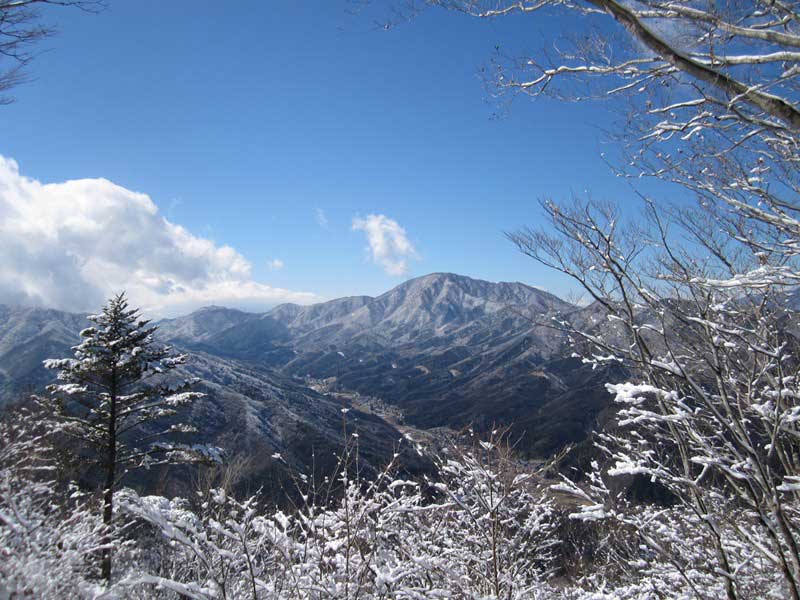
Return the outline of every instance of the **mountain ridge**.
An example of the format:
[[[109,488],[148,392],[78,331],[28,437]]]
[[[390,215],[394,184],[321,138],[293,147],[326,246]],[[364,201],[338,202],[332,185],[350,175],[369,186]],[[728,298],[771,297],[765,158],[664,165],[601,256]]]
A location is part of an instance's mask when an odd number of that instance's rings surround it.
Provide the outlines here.
[[[199,377],[209,379],[212,373],[230,373],[210,386],[220,398],[233,398],[222,412],[228,419],[251,404],[272,406],[270,414],[294,414],[290,403],[328,403],[315,392],[281,392],[290,388],[298,390],[324,380],[325,388],[378,400],[399,410],[409,425],[420,428],[460,427],[472,424],[479,428],[518,423],[518,433],[528,436],[522,450],[541,455],[582,438],[592,427],[594,418],[610,402],[605,394],[573,392],[592,388],[597,376],[570,356],[565,336],[542,324],[553,317],[586,312],[544,290],[518,282],[490,282],[450,273],[434,273],[408,280],[377,296],[351,296],[309,305],[281,304],[263,314],[210,305],[183,316],[156,322],[160,339],[194,355],[204,367],[197,369]],[[69,347],[77,342],[79,314],[61,318],[55,312],[52,332],[43,326],[23,328],[0,320],[0,341],[10,331],[29,331],[31,344],[18,338],[17,353],[26,356],[26,369],[16,369],[5,381],[27,377],[37,387],[53,374],[43,373],[35,359],[69,355]],[[331,411],[325,408],[318,417],[328,423],[314,423],[315,413],[306,409],[295,415],[309,430],[331,431]],[[0,357],[0,377],[6,375],[4,360]],[[22,321],[34,313],[17,313]],[[75,337],[67,344],[70,330]]]
[[[547,453],[566,443],[580,440],[592,426],[594,417],[608,404],[605,392],[576,394],[571,391],[593,389],[597,375],[570,357],[565,336],[542,324],[557,315],[581,313],[587,311],[543,290],[521,283],[489,282],[449,273],[434,273],[406,281],[378,296],[353,296],[308,306],[282,305],[262,315],[257,315],[201,342],[202,350],[270,367],[297,378],[333,381],[334,388],[378,398],[400,408],[410,425],[420,428],[525,423],[524,433],[531,436],[526,448],[533,453]]]

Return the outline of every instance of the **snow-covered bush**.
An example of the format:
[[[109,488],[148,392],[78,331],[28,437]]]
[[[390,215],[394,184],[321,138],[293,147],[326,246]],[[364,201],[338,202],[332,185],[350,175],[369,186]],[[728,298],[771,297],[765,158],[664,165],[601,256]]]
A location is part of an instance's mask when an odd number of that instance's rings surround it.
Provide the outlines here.
[[[800,468],[798,324],[795,289],[800,279],[800,208],[792,202],[747,201],[703,200],[696,210],[667,215],[652,203],[646,205],[650,228],[625,229],[621,215],[612,205],[592,202],[562,206],[544,203],[555,233],[530,234],[517,240],[531,255],[577,279],[595,300],[594,310],[608,319],[602,326],[577,314],[557,322],[570,335],[577,356],[597,368],[611,362],[628,369],[629,380],[606,385],[618,407],[616,422],[598,437],[597,449],[606,459],[596,464],[588,485],[562,484],[557,487],[582,505],[572,516],[586,520],[606,519],[628,528],[642,547],[642,567],[620,578],[635,587],[661,581],[673,594],[716,598],[783,597],[800,598]],[[655,511],[627,501],[619,487],[606,484],[613,479],[639,478],[663,491],[670,507]],[[687,238],[678,245],[676,228]]]
[[[103,588],[91,580],[97,573],[95,568],[104,531],[102,520],[90,510],[88,499],[72,488],[65,491],[52,479],[53,464],[40,422],[25,410],[18,410],[13,420],[0,422],[0,598],[28,597],[45,599],[74,598],[94,598]]]
[[[432,545],[431,556],[448,556],[449,589],[466,597],[519,598],[537,597],[545,588],[543,582],[554,565],[555,551],[558,541],[555,534],[557,522],[553,504],[542,491],[537,474],[520,468],[514,460],[504,437],[493,432],[488,440],[475,440],[471,450],[466,451],[455,445],[450,446],[443,458],[438,459],[440,481],[433,484],[447,508],[441,512],[440,535],[421,535],[418,543]]]
[[[342,494],[321,502],[312,490],[305,496],[306,502],[290,515],[276,510],[259,512],[257,496],[241,503],[221,490],[212,491],[198,514],[189,510],[187,502],[125,493],[122,502],[124,511],[158,530],[175,553],[154,573],[131,576],[122,584],[168,590],[196,599],[239,598],[540,598],[549,597],[546,580],[553,567],[554,529],[553,509],[532,477],[510,469],[511,462],[498,443],[489,441],[468,452],[454,446],[450,456],[440,461],[440,478],[429,486],[393,477],[393,464],[368,483],[350,477],[344,467],[338,477]]]
[[[595,476],[593,485],[580,487],[567,483],[555,487],[583,498],[584,502],[570,517],[582,520],[601,533],[603,550],[595,555],[589,567],[570,592],[576,598],[611,598],[627,600],[649,600],[666,596],[670,598],[721,598],[726,596],[725,575],[734,581],[737,596],[743,598],[786,598],[786,585],[776,574],[774,564],[756,548],[761,535],[751,518],[737,503],[720,495],[707,515],[699,515],[680,503],[670,506],[661,506],[630,502],[610,492],[600,478]],[[719,568],[720,556],[715,542],[709,539],[708,520],[714,523],[715,530],[732,570],[724,574]]]

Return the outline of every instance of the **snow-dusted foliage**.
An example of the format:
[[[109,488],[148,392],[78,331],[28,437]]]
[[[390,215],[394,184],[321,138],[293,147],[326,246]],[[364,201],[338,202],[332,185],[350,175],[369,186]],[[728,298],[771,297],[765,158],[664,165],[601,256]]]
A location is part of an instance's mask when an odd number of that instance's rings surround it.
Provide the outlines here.
[[[558,325],[570,333],[577,352],[588,362],[601,366],[609,355],[628,369],[630,380],[606,385],[618,405],[616,424],[598,437],[597,447],[607,459],[596,467],[591,485],[560,484],[556,490],[569,494],[579,502],[574,518],[613,521],[636,534],[644,563],[627,579],[633,583],[666,577],[662,585],[703,597],[800,597],[800,502],[798,498],[800,431],[798,427],[798,316],[794,309],[800,208],[757,201],[745,204],[719,201],[671,217],[649,204],[650,229],[625,230],[611,205],[544,205],[559,236],[520,236],[517,241],[534,256],[576,278],[596,300],[595,308],[607,314],[612,327],[596,328],[585,322],[562,320]],[[637,477],[660,495],[664,510],[646,509],[627,501],[620,490]],[[686,239],[681,247],[675,245],[676,228],[681,226]]]
[[[257,496],[241,503],[222,490],[212,490],[197,513],[190,511],[186,501],[124,494],[123,510],[157,529],[174,551],[157,572],[128,577],[123,585],[173,591],[197,599],[238,598],[547,598],[555,594],[545,580],[553,567],[556,522],[552,506],[530,476],[511,470],[509,460],[494,443],[487,442],[472,452],[455,451],[440,463],[440,477],[433,486],[391,477],[393,464],[370,483],[349,477],[345,468],[338,478],[344,492],[334,499],[316,502],[321,496],[309,487],[304,504],[290,514],[279,511],[259,512]]]
[[[100,548],[100,542],[104,529],[100,516],[92,513],[83,495],[70,487],[67,498],[52,479],[53,464],[41,427],[27,411],[18,411],[13,422],[0,422],[0,598],[93,598],[103,587],[91,581]]]
[[[595,597],[637,600],[662,597],[677,598],[724,598],[727,594],[726,585],[729,580],[735,582],[734,592],[738,598],[787,598],[786,584],[777,574],[774,563],[765,556],[759,546],[764,537],[746,510],[720,493],[704,495],[708,502],[706,514],[699,514],[683,502],[662,506],[628,500],[609,490],[598,471],[590,476],[591,484],[579,486],[569,482],[552,486],[556,490],[581,501],[569,518],[585,521],[598,532],[604,550],[594,557],[591,566],[570,592],[577,597]],[[723,554],[731,570],[723,571],[719,566]]]

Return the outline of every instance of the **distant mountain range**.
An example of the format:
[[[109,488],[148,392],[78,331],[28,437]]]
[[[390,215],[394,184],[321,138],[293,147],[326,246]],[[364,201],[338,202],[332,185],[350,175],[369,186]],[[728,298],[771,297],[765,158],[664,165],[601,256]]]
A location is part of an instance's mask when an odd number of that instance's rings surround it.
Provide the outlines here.
[[[609,375],[593,371],[574,359],[562,333],[545,325],[555,316],[568,315],[573,321],[597,322],[596,307],[576,307],[545,291],[519,283],[493,283],[447,273],[436,273],[408,281],[377,297],[355,296],[308,306],[283,304],[262,315],[214,306],[158,323],[162,339],[192,354],[189,371],[200,378],[208,398],[196,406],[192,419],[202,428],[205,437],[235,452],[266,457],[277,451],[297,467],[307,465],[313,447],[320,462],[342,443],[341,407],[348,398],[365,397],[397,409],[405,421],[392,423],[366,409],[350,412],[351,425],[358,428],[365,460],[374,464],[385,461],[402,435],[403,423],[418,429],[511,426],[522,450],[532,455],[547,455],[568,443],[583,441],[611,400],[601,385]],[[44,385],[52,375],[40,366],[45,357],[68,356],[86,322],[85,317],[47,309],[0,307],[0,403],[8,403]],[[320,379],[325,390],[343,392],[339,395],[318,393]],[[410,469],[423,468],[409,452]]]

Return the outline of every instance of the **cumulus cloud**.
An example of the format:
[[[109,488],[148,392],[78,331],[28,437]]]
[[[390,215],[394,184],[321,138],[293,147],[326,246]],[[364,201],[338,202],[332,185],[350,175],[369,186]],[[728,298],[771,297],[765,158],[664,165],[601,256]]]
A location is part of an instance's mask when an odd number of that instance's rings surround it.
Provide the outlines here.
[[[158,208],[147,195],[131,191],[104,179],[85,179],[46,184],[21,175],[16,161],[0,156],[0,303],[46,306],[71,311],[95,311],[109,295],[125,289],[133,303],[156,315],[172,314],[212,303],[256,309],[284,301],[307,303],[317,299],[313,294],[275,288],[252,280],[250,263],[234,249],[195,235],[160,215]]]
[[[413,245],[408,239],[405,229],[396,221],[385,216],[372,214],[364,218],[353,218],[352,229],[356,231],[363,231],[367,238],[368,245],[367,249],[373,262],[381,266],[387,274],[397,276],[406,274],[408,270],[408,260],[420,259]]]
[[[281,259],[275,258],[268,262],[268,267],[272,270],[278,270],[282,269],[285,265],[285,264]]]

